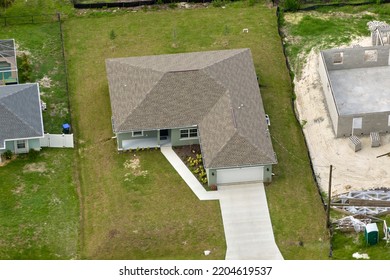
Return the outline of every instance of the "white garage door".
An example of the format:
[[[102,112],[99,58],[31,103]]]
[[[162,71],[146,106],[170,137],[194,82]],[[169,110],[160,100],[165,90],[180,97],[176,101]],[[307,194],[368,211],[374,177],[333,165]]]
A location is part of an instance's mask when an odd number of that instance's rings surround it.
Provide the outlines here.
[[[263,166],[258,166],[256,167],[235,168],[233,169],[221,169],[217,170],[217,184],[224,184],[242,182],[259,181],[263,181]]]

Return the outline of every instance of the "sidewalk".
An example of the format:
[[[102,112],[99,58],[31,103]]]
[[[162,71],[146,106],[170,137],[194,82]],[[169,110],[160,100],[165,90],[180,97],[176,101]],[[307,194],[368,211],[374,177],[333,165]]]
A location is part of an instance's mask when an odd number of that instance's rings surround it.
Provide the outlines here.
[[[161,149],[162,154],[163,154],[183,179],[194,193],[200,200],[215,200],[219,199],[219,195],[217,191],[206,191],[202,185],[177,155],[173,150],[171,146],[162,146]]]

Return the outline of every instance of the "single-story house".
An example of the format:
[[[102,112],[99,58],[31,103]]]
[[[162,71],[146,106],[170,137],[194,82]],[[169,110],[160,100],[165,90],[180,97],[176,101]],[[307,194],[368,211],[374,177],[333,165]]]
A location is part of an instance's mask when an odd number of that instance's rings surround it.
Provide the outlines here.
[[[39,139],[44,136],[44,132],[42,115],[40,99],[39,86],[36,82],[31,84],[24,84],[0,86],[0,154],[4,153],[7,149],[17,154],[22,153],[26,153],[31,149],[40,150],[41,147]]]
[[[348,137],[353,134],[356,135],[368,135],[372,132],[383,133],[388,133],[390,129],[390,71],[389,58],[390,46],[374,46],[372,47],[360,47],[324,50],[320,54],[319,71],[328,110],[336,137]]]
[[[272,165],[277,163],[270,136],[251,53],[249,49],[227,50],[107,59],[106,63],[112,112],[112,127],[117,139],[118,150],[134,149],[138,147],[158,147],[164,145],[178,146],[196,144],[200,145],[204,166],[206,170],[209,184],[223,184],[254,181],[270,182],[272,178]]]
[[[16,56],[15,43],[13,39],[6,40],[0,40],[0,85],[17,84],[18,82],[18,76],[17,61]]]

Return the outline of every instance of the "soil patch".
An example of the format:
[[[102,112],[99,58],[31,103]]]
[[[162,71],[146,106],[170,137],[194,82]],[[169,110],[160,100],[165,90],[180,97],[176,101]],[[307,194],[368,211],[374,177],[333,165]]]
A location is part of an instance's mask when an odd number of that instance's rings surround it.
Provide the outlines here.
[[[123,165],[125,169],[130,169],[132,174],[135,176],[143,176],[145,177],[148,173],[148,171],[146,170],[142,170],[140,164],[140,159],[138,156],[134,156],[134,158],[129,160],[126,160],[124,164]],[[126,177],[130,174],[126,172],[125,177]]]
[[[42,173],[47,171],[46,164],[45,162],[42,162],[38,163],[33,163],[27,164],[24,166],[23,171],[24,173],[29,172],[37,172]]]

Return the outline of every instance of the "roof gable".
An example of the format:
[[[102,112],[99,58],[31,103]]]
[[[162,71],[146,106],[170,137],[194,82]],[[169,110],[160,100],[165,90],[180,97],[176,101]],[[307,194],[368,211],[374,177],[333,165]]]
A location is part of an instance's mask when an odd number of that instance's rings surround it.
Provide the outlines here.
[[[208,165],[209,167],[216,168],[228,167],[247,166],[258,165],[259,163],[264,164],[274,164],[275,160],[274,155],[268,155],[267,150],[260,149],[252,145],[246,138],[241,136],[237,131],[222,148],[216,155]]]

